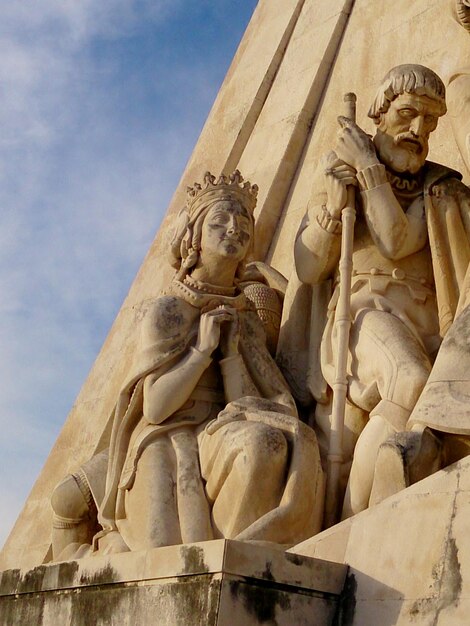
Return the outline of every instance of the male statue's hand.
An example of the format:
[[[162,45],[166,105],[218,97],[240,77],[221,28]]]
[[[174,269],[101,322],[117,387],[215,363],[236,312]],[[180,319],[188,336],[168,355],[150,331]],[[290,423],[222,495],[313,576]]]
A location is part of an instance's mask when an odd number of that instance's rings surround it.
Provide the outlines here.
[[[326,208],[330,216],[335,219],[341,219],[341,213],[347,202],[347,187],[351,185],[357,185],[356,170],[339,158],[335,152],[330,152],[325,155],[322,160],[322,164],[324,167],[327,197],[328,198]]]
[[[343,116],[339,116],[338,121],[341,129],[338,132],[337,143],[335,149],[338,158],[351,166],[357,171],[364,169],[379,162],[374,145],[370,136],[363,131],[355,122]]]
[[[226,307],[220,306],[201,315],[198,334],[198,336],[195,347],[198,351],[211,356],[212,353],[219,344],[221,332],[220,325],[224,322],[229,322],[234,318],[230,311]]]

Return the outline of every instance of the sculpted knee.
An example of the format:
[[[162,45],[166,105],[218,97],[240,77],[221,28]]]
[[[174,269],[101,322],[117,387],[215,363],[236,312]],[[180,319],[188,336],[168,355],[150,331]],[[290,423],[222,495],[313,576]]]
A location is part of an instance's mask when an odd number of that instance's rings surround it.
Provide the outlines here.
[[[426,355],[413,344],[408,350],[406,354],[401,354],[395,359],[393,359],[389,362],[390,368],[384,376],[384,383],[381,389],[382,399],[396,404],[408,412],[412,411],[416,403],[428,380],[431,370],[431,364]]]
[[[287,461],[288,453],[288,447],[286,439],[282,432],[268,425],[261,423],[254,423],[243,450],[243,452],[249,465],[256,471],[261,472],[279,467],[284,467]]]
[[[430,374],[431,366],[429,362],[424,360],[422,361],[418,361],[408,366],[401,380],[400,391],[406,400],[406,401],[399,404],[407,405],[412,410],[423,390],[426,384]]]
[[[58,516],[62,518],[77,520],[85,519],[89,513],[89,507],[76,481],[71,474],[69,475],[55,487],[51,499],[51,503],[54,513]]]

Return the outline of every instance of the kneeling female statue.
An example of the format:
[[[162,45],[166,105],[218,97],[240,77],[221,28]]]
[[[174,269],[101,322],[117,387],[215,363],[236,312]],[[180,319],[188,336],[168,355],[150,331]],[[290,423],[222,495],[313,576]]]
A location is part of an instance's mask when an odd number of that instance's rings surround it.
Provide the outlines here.
[[[294,400],[266,345],[266,333],[256,309],[247,294],[255,282],[244,280],[246,261],[252,247],[257,189],[235,172],[231,177],[206,175],[203,184],[189,189],[186,208],[181,214],[171,249],[178,271],[168,290],[154,301],[142,322],[141,343],[131,372],[115,404],[109,447],[59,484],[51,498],[54,511],[53,559],[77,558],[93,551],[104,553],[143,549],[220,538],[265,541],[292,545],[318,532],[321,518],[323,478],[314,431],[299,421]]]

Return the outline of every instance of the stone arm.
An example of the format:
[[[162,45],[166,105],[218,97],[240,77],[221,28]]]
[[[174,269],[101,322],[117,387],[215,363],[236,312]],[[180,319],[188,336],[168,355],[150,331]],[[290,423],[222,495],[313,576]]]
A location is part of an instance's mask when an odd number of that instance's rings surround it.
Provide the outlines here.
[[[398,260],[420,250],[425,246],[427,238],[425,229],[423,229],[422,202],[414,205],[405,213],[398,202],[388,181],[384,165],[378,163],[362,170],[357,173],[361,194],[364,215],[373,240],[382,255],[391,260]]]
[[[221,330],[219,325],[232,319],[230,313],[221,307],[202,314],[199,319],[198,333],[195,347],[189,347],[185,352],[148,375],[144,381],[143,398],[143,411],[145,419],[150,423],[160,423],[169,417],[184,405],[195,388],[201,377],[212,361],[211,354],[219,344]],[[143,344],[148,346],[157,345],[164,346],[167,342],[172,343],[172,336],[181,338],[188,332],[196,320],[187,319],[177,300],[164,297],[158,300],[152,312],[144,321],[143,330]]]
[[[425,244],[423,233],[421,216],[405,213],[398,202],[388,181],[385,166],[380,162],[373,140],[356,123],[349,119],[340,116],[338,120],[340,127],[334,152],[330,154],[327,160],[328,168],[325,172],[326,177],[329,213],[339,218],[346,199],[344,185],[354,183],[358,185],[361,192],[363,213],[374,243],[383,256],[392,260],[397,260],[405,257],[422,248]],[[351,172],[345,172],[345,167],[349,167]],[[355,177],[350,177],[353,171]]]
[[[190,396],[202,375],[212,361],[211,357],[191,346],[187,355],[162,375],[160,372],[148,375],[145,380],[143,394],[143,410],[145,419],[150,423],[160,423],[170,416],[183,406]]]
[[[329,278],[334,272],[339,260],[341,243],[341,222],[329,216],[325,204],[310,207],[301,225],[295,242],[294,253],[297,274],[300,281],[309,284],[317,284]]]
[[[426,230],[423,226],[423,202],[414,203],[406,213],[402,209],[388,181],[384,164],[376,163],[357,172],[357,178],[360,186],[363,213],[374,243],[384,257],[393,260],[399,260],[422,249],[426,244],[427,237]],[[334,273],[339,261],[341,244],[341,222],[329,215],[326,202],[321,206],[314,206],[310,208],[300,228],[295,244],[294,252],[296,269],[300,281],[309,284],[317,284],[331,277]]]

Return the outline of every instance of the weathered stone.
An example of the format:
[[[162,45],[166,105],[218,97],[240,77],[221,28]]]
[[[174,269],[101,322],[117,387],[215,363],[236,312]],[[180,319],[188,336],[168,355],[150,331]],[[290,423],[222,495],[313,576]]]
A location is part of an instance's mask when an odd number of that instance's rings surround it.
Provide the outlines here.
[[[141,324],[141,340],[126,381],[116,399],[108,442],[102,441],[103,449],[59,483],[52,494],[53,521],[52,556],[55,561],[82,557],[91,552],[109,554],[221,538],[268,541],[289,546],[319,531],[322,514],[323,476],[315,433],[299,420],[293,398],[268,349],[262,318],[257,315],[256,305],[265,308],[266,297],[260,299],[252,288],[246,296],[244,288],[261,287],[277,299],[276,291],[268,285],[274,271],[260,263],[252,267],[246,259],[253,246],[254,212],[258,190],[236,171],[231,175],[217,178],[208,172],[201,183],[188,189],[187,204],[178,217],[170,249],[177,272],[166,291],[149,306]],[[262,282],[264,271],[268,284]]]
[[[218,540],[199,544],[161,548],[146,552],[138,552],[45,565],[29,570],[12,570],[3,572],[0,579],[0,625],[5,626],[32,624],[39,626],[82,626],[90,623],[107,625],[204,626],[227,626],[273,624],[280,626],[329,626],[334,618],[347,571],[347,567],[293,554],[285,554],[276,549],[230,541]]]
[[[441,93],[422,93],[410,87],[393,94],[389,110],[379,110],[378,129],[396,139],[398,118],[412,113],[405,132],[414,132],[414,165],[399,183],[406,187],[417,180],[417,196],[408,204],[391,189],[383,168],[404,170],[402,157],[393,160],[393,146],[376,139],[374,148],[364,132],[372,129],[365,116],[378,80],[393,65],[414,63],[432,68],[448,85],[450,115],[442,117],[431,139],[430,158],[468,175],[470,114],[468,110],[469,0],[413,0],[261,0],[168,211],[168,215],[2,555],[1,568],[25,567],[4,572],[1,584],[8,593],[0,599],[4,623],[82,624],[93,610],[104,623],[155,623],[154,609],[160,611],[161,623],[248,624],[310,624],[309,620],[332,619],[344,570],[316,563],[316,579],[289,569],[307,566],[298,556],[264,555],[257,546],[218,542],[156,549],[40,566],[50,558],[50,495],[56,480],[106,449],[113,420],[107,418],[126,379],[138,342],[136,330],[154,308],[156,296],[172,280],[172,270],[163,261],[186,185],[200,179],[206,168],[227,173],[240,166],[246,176],[262,185],[258,210],[259,257],[288,277],[294,269],[294,241],[307,206],[322,233],[337,239],[344,196],[353,197],[338,181],[359,185],[366,218],[354,233],[355,254],[368,236],[369,240],[352,260],[355,272],[352,343],[342,342],[356,360],[343,385],[349,392],[345,449],[351,459],[355,448],[356,501],[344,513],[352,514],[419,479],[417,484],[296,547],[299,551],[352,565],[336,615],[337,623],[353,625],[402,624],[460,625],[466,623],[470,609],[467,536],[470,472],[467,459],[423,481],[421,477],[434,470],[434,442],[445,463],[468,454],[468,305],[470,301],[468,190],[451,170],[427,165],[420,179],[426,143],[437,117],[443,113]],[[282,441],[310,439],[294,415],[273,415],[272,394],[261,393],[264,408],[249,401],[231,404],[233,389],[251,381],[227,371],[223,404],[233,405],[225,416],[232,420],[238,411],[269,427],[269,446],[263,445],[264,462],[231,493],[248,495],[245,512],[257,507],[257,483],[269,482]],[[285,341],[301,359],[293,374],[304,405],[312,395],[323,402],[327,392],[311,357],[319,351],[325,320],[316,306],[327,310],[328,290],[303,290],[299,299],[288,293],[285,320],[304,331],[303,341]],[[316,445],[311,439],[312,484],[298,471],[293,452],[273,482],[290,497],[290,513],[279,526],[294,534],[316,527],[312,494],[321,492]],[[175,521],[145,509],[143,503],[161,503],[159,497],[140,497],[131,484],[136,476],[129,470],[128,499],[123,506],[136,536],[148,540],[142,519],[163,520],[162,527],[179,530],[176,542],[192,540],[202,518],[191,505]],[[379,352],[372,340],[365,349],[360,334],[372,329],[362,322],[366,311],[388,315],[386,324],[371,323],[376,335],[395,358],[385,375],[374,370]],[[318,282],[308,261],[317,254],[322,276],[335,278],[336,255],[314,243],[296,269],[305,283]],[[218,519],[235,519],[239,533],[221,532],[242,539],[267,538],[255,524],[267,514],[254,513],[255,534],[242,535],[251,526],[228,497]],[[180,488],[204,477],[204,455],[194,446]],[[343,112],[343,92],[353,90],[358,94],[357,127],[336,117]],[[324,451],[331,418],[325,404],[315,415]],[[234,336],[231,319],[212,343],[223,353]],[[136,455],[137,485],[153,486],[141,457]],[[362,403],[353,385],[380,389],[373,401]],[[188,271],[192,292],[204,291],[207,276]],[[320,163],[320,156],[334,145],[339,130],[338,162]],[[324,346],[332,349],[323,362],[327,370],[339,348],[326,332]],[[394,309],[379,299],[391,291],[402,293]],[[250,382],[272,382],[277,370],[270,367]],[[206,497],[209,480],[199,490],[199,504],[212,505],[216,498]],[[164,326],[171,328],[182,311],[166,310]],[[188,245],[184,259],[191,270],[198,251]],[[388,433],[392,434],[376,465],[377,441],[383,441]],[[324,203],[315,197],[325,179],[330,180]],[[306,490],[288,491],[289,480],[299,478]],[[438,341],[448,333],[428,381]],[[410,319],[426,308],[430,316],[421,324]],[[397,319],[411,331],[411,338],[395,331]],[[239,458],[262,458],[246,446]],[[394,399],[386,395],[399,379],[399,392]],[[170,453],[192,447],[171,442]],[[411,411],[408,427],[422,429],[400,433]],[[443,220],[431,230],[430,214]],[[195,491],[183,489],[181,495],[194,500]],[[262,489],[261,505],[274,492]],[[281,500],[266,513],[283,511]],[[362,432],[373,436],[355,445]],[[335,448],[331,457],[336,463],[342,454]],[[287,389],[287,406],[294,407]],[[252,396],[238,393],[237,400]]]
[[[353,517],[292,548],[294,552],[317,558],[347,563],[350,568],[343,595],[343,608],[349,613],[349,626],[376,626],[381,623],[402,626],[413,624],[432,624],[438,626],[462,626],[467,625],[470,587],[470,543],[467,530],[470,501],[470,457],[462,460]]]
[[[339,118],[337,136],[322,162],[323,179],[313,189],[312,200],[295,242],[296,273],[302,282],[313,286],[312,301],[321,285],[334,285],[324,328],[316,328],[322,333],[321,354],[312,349],[310,366],[323,376],[331,391],[317,396],[317,428],[329,434],[326,526],[336,522],[343,489],[340,483],[341,463],[352,463],[344,499],[342,518],[346,518],[439,468],[440,444],[425,447],[423,430],[426,426],[446,432],[470,434],[468,428],[454,428],[453,421],[460,408],[448,411],[445,384],[441,388],[441,428],[433,414],[419,423],[411,415],[431,373],[433,356],[453,322],[460,353],[469,354],[464,327],[458,304],[466,289],[465,272],[470,260],[470,225],[466,217],[470,206],[470,192],[454,171],[427,161],[429,138],[446,110],[444,83],[431,69],[415,64],[402,64],[390,70],[381,82],[368,114],[377,127],[373,139],[355,123],[355,111]],[[346,399],[369,419],[360,425],[352,450],[342,447],[342,431],[354,429]],[[396,458],[403,471],[389,472],[388,462],[376,463],[381,445],[387,446],[382,456],[391,450],[389,440],[395,436]],[[449,341],[441,348],[447,357],[440,381],[454,377],[452,362],[459,363],[458,352]],[[305,313],[302,309],[284,312],[291,325]],[[281,353],[287,363],[294,361],[288,344]],[[397,440],[396,434],[419,427],[419,431]],[[469,376],[459,376],[460,387],[470,387]],[[394,483],[387,492],[387,481]],[[293,289],[300,289],[295,279]]]

